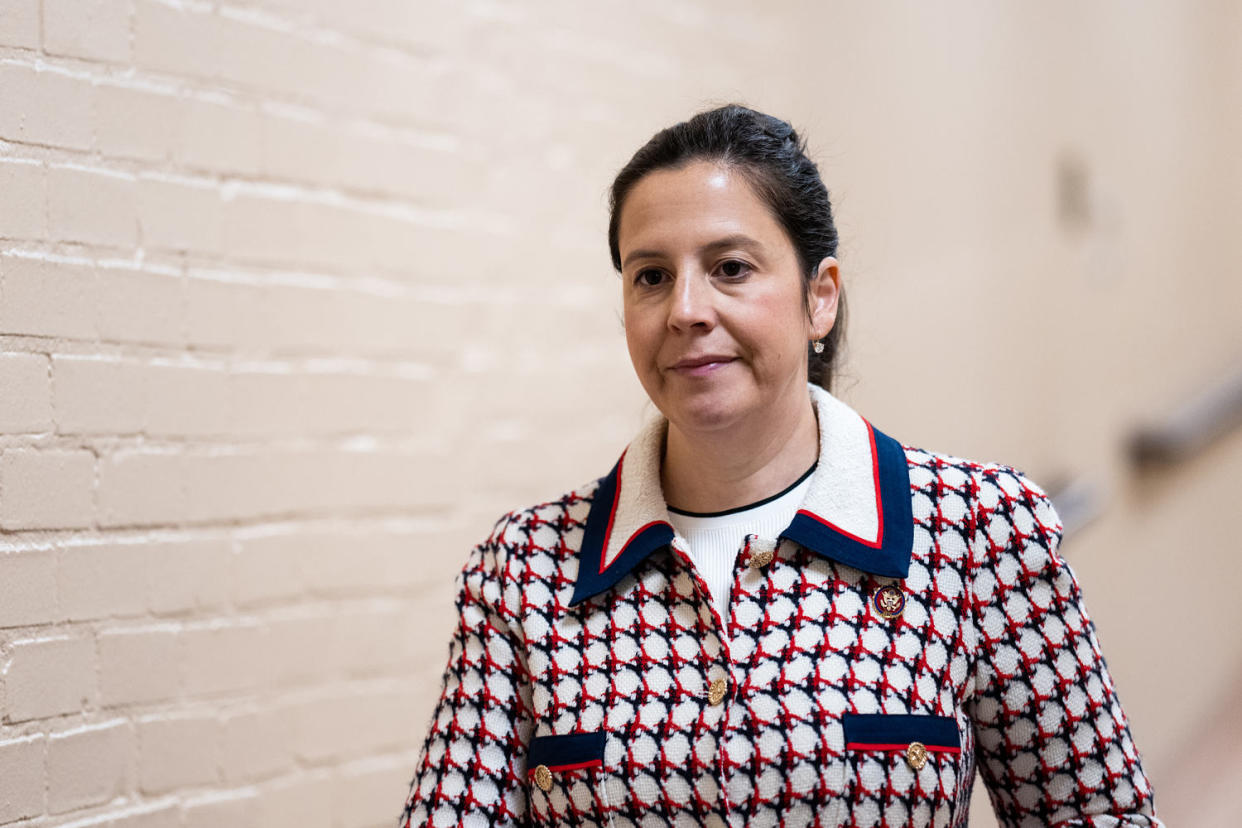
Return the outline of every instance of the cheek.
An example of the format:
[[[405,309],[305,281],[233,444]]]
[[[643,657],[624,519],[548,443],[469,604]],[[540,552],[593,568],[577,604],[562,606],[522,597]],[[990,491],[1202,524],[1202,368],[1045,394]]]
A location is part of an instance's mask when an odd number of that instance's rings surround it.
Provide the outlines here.
[[[750,342],[755,346],[759,357],[767,362],[782,363],[803,358],[805,340],[809,338],[809,326],[803,304],[793,304],[787,296],[769,296],[762,301],[750,303],[746,328]]]
[[[653,355],[659,344],[652,327],[649,315],[638,312],[627,306],[623,313],[623,321],[627,347],[633,361],[637,365],[648,357]]]

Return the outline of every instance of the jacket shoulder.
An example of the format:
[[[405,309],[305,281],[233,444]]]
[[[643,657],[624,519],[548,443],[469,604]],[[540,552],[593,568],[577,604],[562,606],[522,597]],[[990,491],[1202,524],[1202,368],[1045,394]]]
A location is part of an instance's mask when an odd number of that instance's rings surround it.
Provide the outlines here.
[[[1000,517],[1028,528],[1033,524],[1049,535],[1059,534],[1062,529],[1061,521],[1046,491],[1021,469],[1000,462],[980,461],[903,444],[907,459],[916,514],[935,508],[947,499],[959,499],[956,511],[972,525],[986,526],[992,519]]]
[[[998,490],[1013,496],[1022,491],[1035,498],[1047,498],[1047,493],[1023,471],[1013,466],[998,462],[969,459],[946,453],[903,444],[910,473],[912,488],[917,489],[931,485],[956,490],[962,490],[972,494],[972,500],[988,489]]]
[[[575,556],[581,541],[582,531],[598,481],[593,481],[554,499],[505,513],[496,520],[489,535],[473,548],[458,577],[459,588],[467,595],[481,597],[511,623],[515,624],[530,596],[530,584],[556,583],[558,573],[569,558]]]
[[[504,559],[528,559],[536,554],[552,552],[576,552],[591,504],[602,480],[594,480],[552,499],[506,513],[497,520],[484,544]]]

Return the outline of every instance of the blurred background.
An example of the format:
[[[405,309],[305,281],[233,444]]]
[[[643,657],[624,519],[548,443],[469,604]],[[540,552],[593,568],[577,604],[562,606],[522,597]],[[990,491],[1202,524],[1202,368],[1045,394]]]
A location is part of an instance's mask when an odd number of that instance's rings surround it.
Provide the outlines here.
[[[1242,724],[1239,380],[1242,358],[1242,5],[1227,0],[1075,3],[505,2],[430,0],[0,0],[0,826],[381,826],[395,823],[440,685],[458,568],[502,512],[549,498],[607,472],[649,408],[628,364],[606,243],[606,191],[613,175],[651,133],[708,106],[736,100],[788,119],[808,138],[835,201],[851,320],[839,397],[907,444],[1019,467],[1053,494],[1069,529],[1061,550],[1076,569],[1165,819],[1172,826],[1233,826]],[[978,795],[972,825],[995,824]]]

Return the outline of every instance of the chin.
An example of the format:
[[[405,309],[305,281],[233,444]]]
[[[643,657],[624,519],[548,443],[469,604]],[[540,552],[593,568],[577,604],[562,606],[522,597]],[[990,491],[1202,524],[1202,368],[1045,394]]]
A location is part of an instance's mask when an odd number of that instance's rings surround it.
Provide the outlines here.
[[[711,431],[726,428],[736,423],[750,413],[750,408],[734,393],[721,389],[692,394],[667,395],[657,406],[668,420],[682,431]]]

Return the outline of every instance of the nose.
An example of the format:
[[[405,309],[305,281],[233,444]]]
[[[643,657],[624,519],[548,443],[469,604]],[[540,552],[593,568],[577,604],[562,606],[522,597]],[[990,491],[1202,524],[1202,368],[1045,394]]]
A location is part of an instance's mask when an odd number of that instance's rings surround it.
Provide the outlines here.
[[[682,332],[697,328],[708,330],[714,326],[715,310],[712,301],[711,287],[703,274],[685,273],[677,277],[670,295],[670,304],[668,318],[668,324],[671,329]]]

